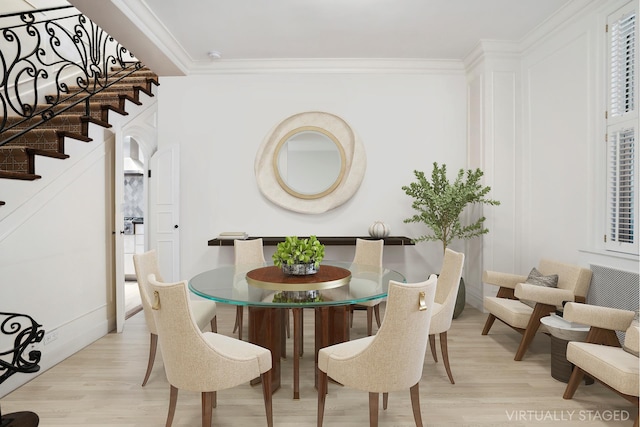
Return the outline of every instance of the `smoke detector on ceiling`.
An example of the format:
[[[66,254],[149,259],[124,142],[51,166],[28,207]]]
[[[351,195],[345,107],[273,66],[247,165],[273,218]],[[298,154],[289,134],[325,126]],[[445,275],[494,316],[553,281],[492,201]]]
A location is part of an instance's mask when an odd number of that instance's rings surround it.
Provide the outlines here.
[[[221,53],[218,51],[213,50],[208,52],[208,56],[213,60],[221,59]]]

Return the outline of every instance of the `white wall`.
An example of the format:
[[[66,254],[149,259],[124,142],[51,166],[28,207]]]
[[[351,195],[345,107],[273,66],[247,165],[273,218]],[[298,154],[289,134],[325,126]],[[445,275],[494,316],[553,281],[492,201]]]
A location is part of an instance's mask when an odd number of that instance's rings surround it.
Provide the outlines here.
[[[21,206],[7,205],[2,208],[11,212],[0,221],[0,311],[29,314],[49,334],[55,331],[58,339],[45,346],[42,342],[36,346],[42,351],[41,371],[45,370],[107,333],[109,329],[109,317],[113,318],[113,288],[110,284],[111,233],[110,220],[112,209],[110,171],[113,167],[112,160],[113,144],[66,141],[67,152],[71,157],[66,160],[37,158],[38,172],[43,174],[41,191]],[[31,375],[17,373],[0,385],[0,397],[31,379]],[[15,336],[0,334],[0,347],[5,351],[10,348]],[[104,138],[105,130],[95,129],[93,136]],[[54,168],[61,168],[65,171],[56,177]]]
[[[447,164],[453,174],[466,165],[466,99],[465,78],[460,65],[454,63],[449,71],[385,74],[376,72],[308,74],[286,73],[272,74],[264,73],[163,78],[159,90],[159,148],[174,143],[180,144],[181,215],[182,274],[185,280],[206,269],[233,262],[233,248],[207,247],[207,241],[224,231],[245,231],[254,236],[304,235],[315,234],[320,236],[367,235],[369,226],[379,219],[390,225],[393,235],[419,236],[427,231],[418,224],[403,224],[403,219],[412,215],[411,200],[400,188],[412,182],[414,168],[430,173],[434,161]],[[262,196],[255,181],[254,169],[255,153],[273,126],[292,114],[315,110],[333,113],[347,121],[364,142],[367,158],[367,169],[361,188],[349,202],[324,214],[308,215],[291,212],[272,204]],[[442,255],[439,243],[421,243],[414,247],[387,247],[384,261],[406,274],[408,280],[424,279],[428,273],[439,271]],[[350,259],[353,255],[353,247],[329,247],[326,259]],[[272,248],[266,248],[266,256],[270,257]]]

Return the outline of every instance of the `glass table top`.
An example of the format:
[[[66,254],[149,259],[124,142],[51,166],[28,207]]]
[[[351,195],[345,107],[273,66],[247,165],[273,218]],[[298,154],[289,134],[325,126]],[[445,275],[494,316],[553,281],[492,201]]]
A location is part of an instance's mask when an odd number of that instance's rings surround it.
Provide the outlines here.
[[[346,269],[350,271],[351,277],[347,284],[329,289],[321,289],[311,293],[309,301],[301,302],[292,301],[291,294],[295,294],[293,300],[297,297],[296,293],[289,291],[284,284],[282,289],[269,289],[249,284],[246,277],[248,271],[267,266],[267,264],[253,265],[223,266],[198,274],[189,280],[189,289],[196,295],[222,303],[245,306],[290,307],[314,307],[326,305],[342,305],[358,303],[386,297],[389,281],[406,282],[405,277],[399,272],[382,267],[360,265],[349,262],[329,261],[323,261],[320,268],[324,265],[329,265]],[[288,291],[284,295],[281,291]]]

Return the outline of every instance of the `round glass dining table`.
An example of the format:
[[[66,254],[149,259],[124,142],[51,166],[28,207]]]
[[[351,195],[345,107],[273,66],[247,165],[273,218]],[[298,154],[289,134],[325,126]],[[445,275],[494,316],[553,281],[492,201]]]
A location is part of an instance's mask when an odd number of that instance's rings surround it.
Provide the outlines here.
[[[289,276],[284,280],[263,278],[254,274],[272,268],[264,264],[222,266],[200,273],[189,280],[189,288],[194,294],[217,302],[248,307],[249,315],[249,341],[270,349],[272,354],[272,392],[280,388],[280,357],[286,357],[286,331],[284,319],[290,308],[293,312],[294,362],[294,399],[299,398],[299,358],[302,348],[302,308],[313,308],[315,312],[315,349],[317,365],[317,353],[320,348],[349,340],[349,309],[350,305],[386,297],[389,281],[406,282],[405,277],[399,272],[383,267],[362,265],[348,262],[325,261],[320,265],[317,284],[308,284],[308,278]],[[329,277],[325,280],[320,277],[320,272],[327,273],[329,269],[339,280]],[[331,266],[323,272],[323,266]]]

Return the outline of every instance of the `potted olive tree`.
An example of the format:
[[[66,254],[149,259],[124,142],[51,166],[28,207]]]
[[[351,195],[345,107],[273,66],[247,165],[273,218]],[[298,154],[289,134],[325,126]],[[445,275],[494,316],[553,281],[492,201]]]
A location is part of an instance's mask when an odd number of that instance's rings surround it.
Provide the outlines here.
[[[424,223],[432,232],[412,239],[414,242],[427,241],[442,241],[443,253],[454,238],[468,239],[485,234],[489,231],[484,225],[486,217],[482,216],[466,226],[461,223],[460,216],[466,207],[473,204],[499,205],[500,202],[486,197],[491,189],[489,186],[482,186],[480,182],[483,173],[480,169],[468,170],[460,169],[453,184],[448,180],[446,172],[446,165],[440,166],[434,161],[430,180],[426,177],[424,172],[414,170],[416,181],[407,186],[401,187],[407,195],[413,198],[412,208],[418,212],[412,216],[404,220],[405,223]],[[464,308],[465,298],[465,289],[462,278],[454,311],[454,318],[458,317]]]

